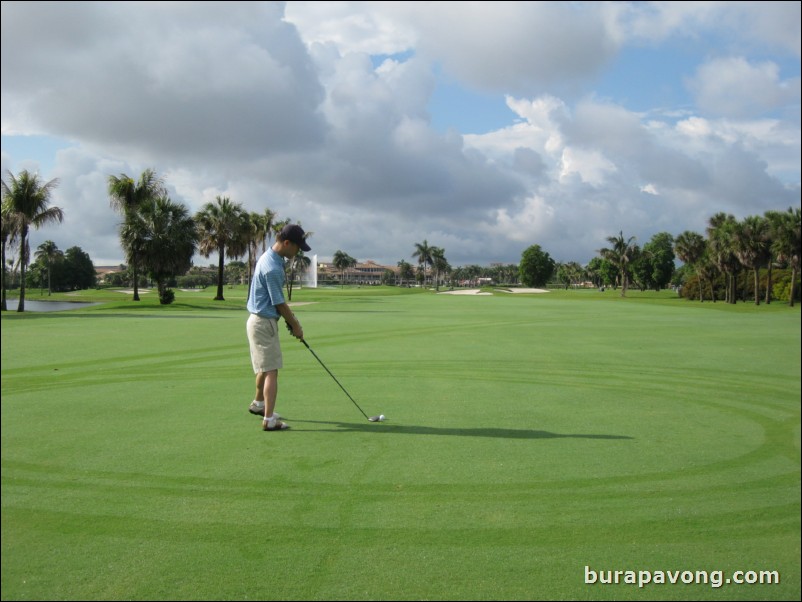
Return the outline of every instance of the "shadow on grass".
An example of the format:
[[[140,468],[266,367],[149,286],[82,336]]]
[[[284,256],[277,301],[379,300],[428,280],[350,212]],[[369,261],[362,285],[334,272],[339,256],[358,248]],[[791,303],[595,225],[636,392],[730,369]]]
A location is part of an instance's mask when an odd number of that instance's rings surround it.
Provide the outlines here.
[[[387,422],[377,423],[353,423],[329,421],[299,420],[286,419],[294,431],[315,432],[374,432],[382,434],[426,435],[443,436],[485,437],[511,439],[548,439],[577,438],[601,440],[631,440],[635,437],[621,435],[589,434],[563,434],[540,430],[496,428],[491,427],[477,428],[447,428],[410,425],[394,425]],[[298,428],[296,424],[322,425],[331,427],[327,428],[314,427],[306,428]]]

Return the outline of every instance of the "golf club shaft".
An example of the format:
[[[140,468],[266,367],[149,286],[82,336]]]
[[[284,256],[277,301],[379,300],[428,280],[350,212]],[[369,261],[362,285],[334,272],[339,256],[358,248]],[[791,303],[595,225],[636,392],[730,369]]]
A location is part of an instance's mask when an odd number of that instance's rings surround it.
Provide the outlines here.
[[[301,341],[328,373],[339,386],[357,408],[367,420],[371,420],[370,419],[342,385],[309,345],[304,339],[300,339]]]

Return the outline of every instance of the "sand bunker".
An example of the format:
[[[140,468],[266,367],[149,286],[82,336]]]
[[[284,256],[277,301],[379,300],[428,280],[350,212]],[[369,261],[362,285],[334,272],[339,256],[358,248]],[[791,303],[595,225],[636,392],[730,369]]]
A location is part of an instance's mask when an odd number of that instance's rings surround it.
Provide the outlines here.
[[[511,288],[507,289],[495,289],[495,292],[504,293],[548,293],[549,291],[545,289],[531,288]],[[484,292],[479,289],[456,289],[458,290],[443,291],[439,294],[466,295],[491,295],[494,293]]]
[[[492,293],[487,292],[483,292],[478,289],[460,289],[456,290],[446,291],[442,291],[438,294],[466,295],[492,295]]]

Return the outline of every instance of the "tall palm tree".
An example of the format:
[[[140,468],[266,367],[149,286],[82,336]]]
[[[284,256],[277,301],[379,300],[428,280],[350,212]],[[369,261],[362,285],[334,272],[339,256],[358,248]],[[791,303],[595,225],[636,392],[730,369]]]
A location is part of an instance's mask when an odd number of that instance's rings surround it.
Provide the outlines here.
[[[432,266],[434,271],[435,285],[437,292],[439,289],[440,275],[445,273],[450,267],[444,254],[445,252],[443,248],[437,247],[431,247]]]
[[[279,234],[286,224],[290,224],[292,220],[289,217],[282,220],[274,220],[272,226],[272,230],[275,235]],[[266,248],[263,244],[263,250]],[[269,240],[269,234],[268,237]],[[300,226],[300,222],[299,223]]]
[[[234,203],[227,197],[222,197],[218,195],[215,203],[207,202],[195,216],[199,237],[199,251],[204,257],[208,257],[214,252],[218,252],[218,280],[217,293],[213,300],[224,300],[223,289],[224,271],[226,252],[232,257],[242,256],[247,250],[250,225],[249,215],[239,203]]]
[[[720,272],[725,274],[727,281],[725,300],[728,303],[736,303],[736,277],[740,262],[734,252],[734,238],[737,221],[733,215],[720,212],[709,218],[709,224],[706,229],[710,258]]]
[[[274,226],[274,223],[277,216],[277,213],[266,207],[261,215],[261,216],[264,227],[263,228],[261,243],[261,249],[264,254],[270,241]],[[290,223],[287,219],[285,223]]]
[[[2,216],[1,220],[2,230],[2,249],[0,261],[2,261],[2,271],[0,275],[2,291],[2,297],[0,309],[3,311],[7,310],[6,271],[6,251],[7,247],[15,243],[18,233],[17,220],[15,215],[11,213],[10,204],[3,202],[0,205]]]
[[[289,276],[287,280],[286,286],[288,294],[288,301],[292,301],[292,292],[296,273],[301,274],[305,273],[311,267],[311,258],[305,256],[303,251],[299,250],[298,254],[292,260],[289,267]]]
[[[754,295],[755,305],[760,305],[759,277],[760,267],[770,260],[769,222],[762,216],[749,216],[735,226],[733,237],[733,251],[743,266],[752,269],[754,273]]]
[[[412,265],[402,259],[397,264],[399,270],[398,274],[399,280],[402,285],[406,280],[407,284],[414,276]]]
[[[250,212],[248,216],[248,257],[247,268],[249,293],[251,288],[252,277],[259,252],[259,246],[264,239],[266,234],[266,229],[264,220],[261,214],[257,212]]]
[[[249,292],[252,277],[259,254],[259,248],[261,245],[261,253],[265,252],[273,230],[273,221],[277,214],[271,210],[266,208],[263,213],[253,212],[249,213],[248,246],[248,266]]]
[[[562,282],[566,290],[571,286],[576,286],[580,281],[584,275],[584,270],[581,265],[576,262],[557,263],[556,275],[557,279]],[[499,271],[497,277],[501,278],[504,274],[503,271]]]
[[[339,250],[334,254],[332,262],[335,267],[341,271],[341,287],[344,287],[345,271],[348,269],[355,266],[358,261],[343,251]]]
[[[311,259],[304,256],[303,250],[299,250],[295,257],[289,262],[285,264],[285,275],[287,276],[285,280],[285,288],[287,292],[287,299],[291,300],[293,286],[296,274],[297,265],[301,266],[300,271],[302,271],[311,265]],[[290,223],[289,218],[280,224],[274,226],[276,232],[279,233],[287,223]],[[304,236],[304,241],[315,233],[312,231],[305,231]],[[297,225],[302,226],[301,221],[297,221]]]
[[[418,259],[418,263],[422,270],[423,274],[423,283],[425,287],[426,275],[426,266],[433,264],[432,248],[428,244],[427,240],[425,238],[422,243],[415,243],[415,252],[413,252],[412,257]]]
[[[136,213],[144,202],[166,195],[166,190],[162,179],[158,177],[153,169],[146,169],[137,181],[123,173],[118,176],[108,176],[108,193],[112,208],[121,213],[126,222],[132,213]],[[129,260],[133,273],[134,288],[133,301],[140,301],[138,283],[139,241],[128,241]]]
[[[793,307],[796,288],[797,277],[800,270],[800,260],[802,256],[802,213],[799,208],[789,208],[786,212],[782,213],[783,217],[772,244],[772,251],[776,254],[778,261],[788,264],[792,271],[790,292],[790,306]]]
[[[136,263],[140,265],[141,261],[142,246],[148,234],[148,229],[143,217],[137,208],[137,211],[131,211],[126,214],[123,221],[119,226],[119,233],[121,245],[125,255],[125,259],[129,267],[127,271],[131,275],[134,262],[134,257],[136,257]],[[134,300],[138,300],[138,288],[135,288]],[[139,271],[134,279],[136,281],[139,277]]]
[[[51,296],[52,292],[51,275],[51,268],[53,261],[59,257],[63,256],[63,252],[59,250],[56,244],[52,240],[47,240],[38,247],[35,255],[37,260],[44,259],[46,263],[48,282],[48,296]]]
[[[160,302],[166,304],[172,302],[171,295],[167,294],[167,282],[170,277],[183,274],[191,267],[198,237],[195,222],[184,205],[173,203],[166,195],[146,200],[139,206],[138,211],[129,213],[127,218],[121,229],[121,238],[126,248],[136,247],[143,266],[151,278],[156,281]]]
[[[702,287],[704,282],[707,282],[709,286],[711,301],[716,304],[715,282],[720,273],[719,269],[712,260],[708,251],[706,250],[696,265],[697,272],[699,276],[699,286]],[[700,299],[703,295],[703,293],[700,289]]]
[[[618,268],[621,279],[622,287],[621,297],[625,297],[628,286],[629,272],[631,262],[638,256],[639,248],[635,243],[636,237],[631,237],[625,240],[621,230],[618,237],[607,237],[607,241],[612,245],[612,248],[605,248],[598,251],[602,257]]]
[[[674,250],[678,257],[686,264],[695,269],[699,282],[699,301],[703,302],[703,293],[702,270],[701,262],[704,257],[707,245],[705,239],[701,234],[690,231],[685,231],[676,237],[674,244]]]
[[[767,282],[765,298],[765,303],[770,305],[773,292],[773,267],[775,263],[780,261],[776,248],[776,241],[782,234],[783,224],[788,214],[777,211],[769,210],[764,213],[764,218],[767,220],[769,244],[767,264]]]
[[[24,312],[25,290],[25,272],[30,253],[29,248],[28,234],[31,226],[37,229],[49,223],[63,221],[63,212],[60,207],[50,207],[50,199],[52,192],[58,184],[58,179],[51,180],[43,184],[37,174],[32,174],[23,169],[16,177],[8,170],[9,183],[2,181],[2,201],[4,208],[3,213],[8,215],[14,225],[19,242],[21,271],[20,296],[17,312]]]

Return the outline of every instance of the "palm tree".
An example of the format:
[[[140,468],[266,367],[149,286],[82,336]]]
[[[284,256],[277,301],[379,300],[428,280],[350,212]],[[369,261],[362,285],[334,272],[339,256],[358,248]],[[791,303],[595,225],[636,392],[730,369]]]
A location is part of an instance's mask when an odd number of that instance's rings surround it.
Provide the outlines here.
[[[341,287],[344,286],[345,272],[347,269],[356,266],[357,260],[341,250],[339,250],[334,254],[332,262],[335,267],[341,271]]]
[[[260,213],[254,212],[250,212],[248,216],[248,251],[247,272],[249,293],[252,281],[252,275],[254,271],[258,253],[258,248],[260,244],[264,239],[266,230],[264,221]]]
[[[290,262],[285,263],[285,273],[287,277],[285,280],[285,288],[287,292],[287,298],[291,301],[292,290],[294,283],[296,272],[296,265],[300,262],[301,267],[300,271],[303,271],[311,265],[311,259],[304,256],[304,252],[300,249]],[[276,233],[280,232],[286,224],[290,223],[290,219],[288,219],[274,226]],[[304,236],[304,241],[315,233],[312,231],[305,231]],[[298,220],[297,225],[302,226],[301,222]]]
[[[797,279],[800,269],[800,259],[802,255],[802,213],[799,208],[789,208],[786,212],[782,213],[783,217],[772,244],[772,250],[780,262],[787,262],[792,271],[790,293],[790,306],[793,307]]]
[[[435,275],[435,282],[436,290],[439,291],[440,274],[445,274],[450,267],[447,260],[444,255],[444,249],[437,247],[431,247],[431,260]]]
[[[249,291],[252,277],[258,257],[258,249],[260,244],[262,253],[266,251],[267,244],[270,238],[276,213],[269,209],[265,209],[264,213],[252,212],[249,214],[248,251],[249,256],[248,261]]]
[[[231,257],[239,257],[247,251],[250,225],[249,215],[239,203],[232,203],[228,197],[216,196],[216,203],[206,203],[201,210],[194,216],[197,224],[200,243],[199,251],[205,258],[215,251],[219,253],[218,268],[218,280],[217,293],[214,300],[224,301],[223,290],[225,256],[227,250]]]
[[[402,286],[405,281],[408,283],[414,276],[412,265],[402,259],[396,265],[400,268],[398,273],[400,282]]]
[[[705,280],[709,285],[710,295],[713,303],[716,303],[716,294],[714,286],[716,279],[720,272],[715,264],[711,259],[708,251],[706,249],[701,258],[697,263],[696,269],[699,276],[699,285],[701,289]],[[700,289],[700,299],[703,294]]]
[[[584,270],[580,264],[576,262],[568,262],[564,263],[558,263],[556,271],[556,276],[558,280],[564,284],[566,290],[572,285],[576,286],[580,281],[584,274]],[[503,271],[499,275],[503,275]]]
[[[286,225],[291,223],[291,218],[285,218],[285,219],[273,222],[272,226],[272,230],[274,234],[278,235]],[[263,249],[265,248],[263,245]],[[269,234],[268,237],[269,240]],[[299,224],[300,226],[300,221]]]
[[[599,250],[601,256],[612,264],[619,270],[619,274],[621,278],[622,288],[621,296],[625,297],[628,286],[629,270],[630,263],[635,259],[639,252],[639,248],[635,243],[636,237],[631,237],[625,240],[621,230],[618,237],[609,237],[605,240],[612,244],[612,248],[606,248]]]
[[[726,303],[736,303],[736,276],[740,263],[734,252],[734,245],[733,241],[737,222],[733,215],[720,212],[709,218],[709,224],[706,230],[708,239],[708,247],[710,258],[720,272],[725,274],[727,279],[727,285],[725,299]]]
[[[183,205],[173,203],[166,195],[147,200],[140,205],[138,211],[130,213],[121,229],[121,237],[126,247],[130,249],[133,243],[136,247],[143,266],[157,285],[160,303],[169,304],[172,300],[172,291],[167,290],[167,280],[174,276],[183,274],[191,267],[198,237],[195,222]]]
[[[2,250],[0,262],[2,260],[2,271],[0,275],[2,290],[2,299],[0,308],[3,312],[7,310],[6,273],[6,252],[7,246],[12,245],[16,242],[18,231],[16,216],[11,213],[9,204],[4,202],[0,205],[2,213]]]
[[[264,254],[270,241],[274,226],[274,222],[277,216],[277,213],[266,207],[261,215],[261,216],[264,227],[263,229],[261,241],[261,249]],[[287,219],[282,226],[290,222]]]
[[[433,262],[432,251],[432,247],[429,246],[427,240],[425,240],[421,243],[415,243],[416,250],[412,255],[413,258],[417,257],[419,266],[421,267],[423,275],[423,283],[425,287],[426,265],[431,265]]]
[[[754,270],[754,295],[755,305],[760,305],[759,278],[760,267],[770,260],[770,244],[768,232],[769,228],[768,221],[762,216],[749,216],[735,226],[733,237],[733,251],[743,266]]]
[[[775,248],[777,239],[782,235],[783,224],[787,214],[782,212],[769,210],[763,213],[768,225],[768,234],[769,244],[767,264],[767,282],[765,298],[765,303],[770,304],[773,291],[773,267],[775,263],[780,261],[778,254]]]
[[[289,276],[286,283],[288,296],[287,297],[288,301],[292,301],[292,293],[296,272],[302,274],[306,272],[311,265],[311,260],[309,257],[305,256],[303,251],[299,250],[298,254],[294,257],[289,266]]]
[[[699,282],[699,290],[700,302],[703,302],[702,261],[705,255],[707,245],[704,237],[700,234],[690,231],[684,231],[675,239],[674,246],[674,250],[681,261],[695,269]]]
[[[145,202],[167,194],[162,180],[152,169],[146,169],[141,175],[138,183],[124,173],[119,176],[108,176],[108,192],[112,208],[121,213],[126,221],[132,213],[136,213],[141,205]],[[140,301],[138,285],[139,241],[128,241],[129,260],[133,273],[134,288],[133,301]]]
[[[474,286],[478,284],[478,278],[481,277],[481,267],[475,264],[471,264],[465,267],[465,272],[469,281],[469,286]]]
[[[29,245],[28,236],[31,225],[36,229],[52,222],[62,223],[63,219],[63,211],[58,207],[50,207],[50,197],[54,188],[58,185],[58,179],[54,179],[42,184],[38,174],[32,174],[24,170],[16,177],[8,170],[9,184],[2,180],[2,200],[4,217],[8,215],[16,230],[16,235],[19,241],[21,272],[20,295],[17,312],[24,312],[25,290],[25,272],[29,256]]]
[[[44,259],[46,263],[48,282],[48,296],[51,296],[52,292],[51,277],[51,266],[53,261],[59,257],[63,256],[63,252],[59,250],[56,244],[52,240],[47,240],[38,247],[35,255],[37,260]]]

